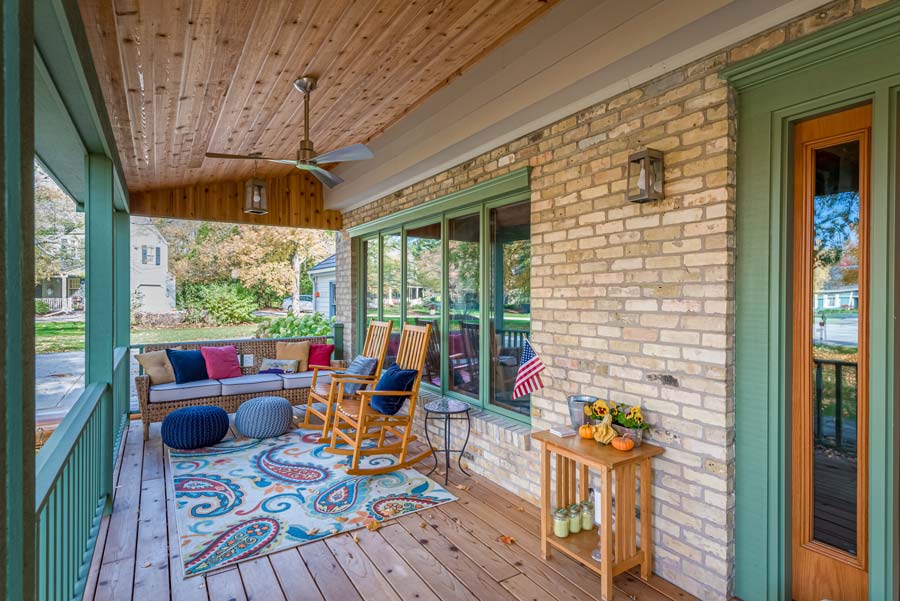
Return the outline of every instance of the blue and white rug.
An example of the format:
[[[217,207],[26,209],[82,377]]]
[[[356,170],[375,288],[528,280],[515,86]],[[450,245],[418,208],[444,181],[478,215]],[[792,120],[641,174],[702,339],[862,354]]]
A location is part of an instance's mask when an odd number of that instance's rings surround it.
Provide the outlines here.
[[[276,438],[262,439],[229,438],[212,447],[190,451],[169,451],[175,495],[175,511],[185,576],[191,576],[245,560],[349,531],[456,500],[446,489],[411,468],[376,476],[349,476],[346,472],[349,456],[325,453],[326,445],[314,443],[320,433],[297,430]],[[395,463],[396,457],[376,455],[362,458],[360,467],[378,467]]]

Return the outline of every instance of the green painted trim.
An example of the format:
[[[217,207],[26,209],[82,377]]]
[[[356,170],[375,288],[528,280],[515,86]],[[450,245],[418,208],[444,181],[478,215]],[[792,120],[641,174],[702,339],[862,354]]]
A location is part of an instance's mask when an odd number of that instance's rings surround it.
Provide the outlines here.
[[[740,90],[759,85],[794,72],[839,59],[842,55],[862,50],[868,46],[882,44],[900,36],[900,3],[892,2],[883,6],[816,33],[780,46],[770,51],[734,64],[722,70],[719,74]],[[891,54],[885,53],[882,58],[883,67],[889,68]]]
[[[794,121],[873,100],[872,178],[871,323],[896,323],[896,213],[891,200],[896,189],[896,92],[888,92],[900,82],[900,66],[885,56],[900,56],[900,9],[895,5],[837,27],[849,37],[841,41],[830,29],[810,38],[824,43],[820,57],[806,56],[815,50],[804,44],[803,58],[793,61],[780,50],[774,51],[772,61],[761,56],[725,73],[742,86],[738,99],[739,122],[737,195],[741,208],[737,212],[736,334],[735,475],[735,595],[745,599],[781,599],[790,598],[790,425],[782,419],[790,394],[790,359],[791,189],[790,129]],[[869,548],[870,600],[897,598],[897,525],[898,499],[896,415],[896,385],[891,367],[897,359],[895,333],[887,328],[870,328],[870,541]],[[875,34],[860,29],[860,22],[872,28]]]
[[[2,192],[0,203],[0,311],[4,315],[0,331],[0,475],[3,480],[0,499],[0,597],[7,599],[33,599],[35,594],[35,518],[33,502],[34,488],[34,367],[33,236],[34,85],[33,0],[3,0],[0,6],[0,50],[3,67],[0,77],[0,135],[2,146],[0,153],[0,188]]]
[[[407,222],[419,220],[436,214],[510,195],[519,194],[525,191],[530,192],[530,167],[524,167],[506,174],[423,204],[350,228],[348,233],[352,237],[362,236],[375,232],[400,226]]]

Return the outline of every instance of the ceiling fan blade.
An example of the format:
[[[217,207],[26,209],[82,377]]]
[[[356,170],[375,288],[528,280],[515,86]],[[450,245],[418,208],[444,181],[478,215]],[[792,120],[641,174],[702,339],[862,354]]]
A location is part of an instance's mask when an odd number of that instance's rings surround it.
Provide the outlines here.
[[[360,143],[336,149],[314,157],[312,161],[318,164],[373,159],[374,155],[370,149],[364,144]]]
[[[219,153],[212,153],[208,152],[205,156],[208,158],[227,159],[261,160],[285,164],[295,164],[297,160],[291,159],[276,159],[253,155],[239,155]]]
[[[314,176],[330,188],[332,188],[344,182],[344,180],[338,176],[316,165],[312,164],[299,163],[295,166],[300,169],[309,171]]]

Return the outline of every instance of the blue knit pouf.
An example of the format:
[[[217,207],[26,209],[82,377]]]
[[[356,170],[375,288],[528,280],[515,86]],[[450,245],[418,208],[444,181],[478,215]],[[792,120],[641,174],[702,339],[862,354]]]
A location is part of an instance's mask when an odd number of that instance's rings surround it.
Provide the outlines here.
[[[235,415],[235,425],[239,432],[249,438],[267,438],[280,436],[290,429],[293,416],[291,404],[287,399],[275,396],[266,396],[252,399],[243,403],[238,409]]]
[[[171,413],[164,419],[161,430],[163,442],[168,446],[175,449],[186,450],[196,449],[211,446],[221,441],[228,432],[229,424],[228,414],[223,408],[212,406],[193,406],[179,409]]]

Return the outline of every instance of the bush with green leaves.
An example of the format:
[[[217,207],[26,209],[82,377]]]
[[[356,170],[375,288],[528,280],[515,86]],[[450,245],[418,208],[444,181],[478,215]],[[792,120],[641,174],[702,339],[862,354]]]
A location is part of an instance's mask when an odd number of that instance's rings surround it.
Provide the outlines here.
[[[323,336],[331,334],[335,318],[328,318],[318,312],[299,316],[292,314],[277,318],[266,324],[261,325],[256,333],[258,338],[288,338],[310,336]]]
[[[51,309],[49,304],[47,302],[40,300],[35,300],[35,313],[39,315],[43,315],[49,313]]]
[[[255,294],[236,283],[228,283],[226,284],[212,284],[205,286],[202,298],[202,308],[206,309],[208,319],[216,325],[229,325],[252,322],[252,314],[257,308]]]

